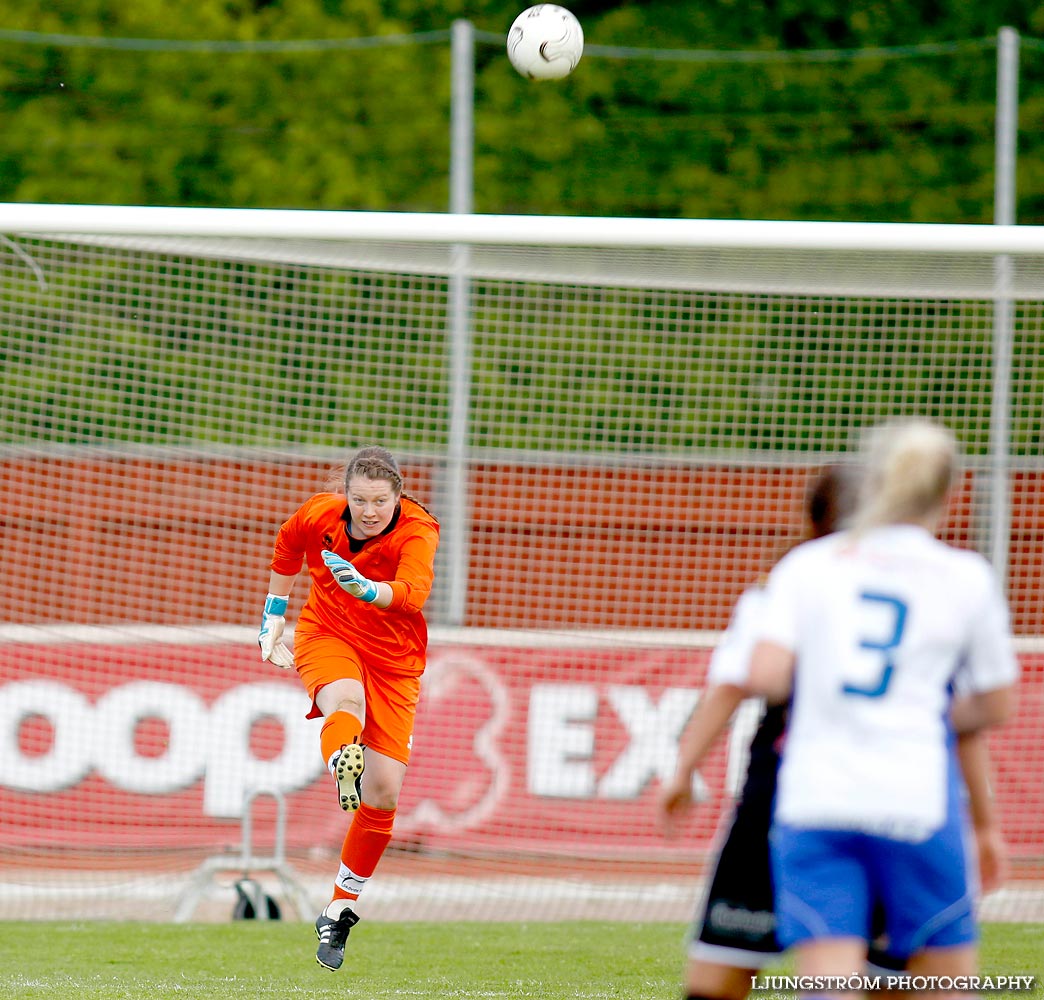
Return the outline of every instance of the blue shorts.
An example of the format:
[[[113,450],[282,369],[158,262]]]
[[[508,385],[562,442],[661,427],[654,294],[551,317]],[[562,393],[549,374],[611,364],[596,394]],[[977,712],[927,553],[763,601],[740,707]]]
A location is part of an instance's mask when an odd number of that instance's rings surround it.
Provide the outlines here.
[[[784,947],[822,938],[855,937],[870,941],[872,910],[876,900],[884,910],[888,954],[906,958],[922,949],[966,945],[977,939],[962,810],[952,810],[947,824],[925,842],[910,843],[856,831],[798,829],[777,823],[771,834],[773,873],[776,886],[777,936]]]

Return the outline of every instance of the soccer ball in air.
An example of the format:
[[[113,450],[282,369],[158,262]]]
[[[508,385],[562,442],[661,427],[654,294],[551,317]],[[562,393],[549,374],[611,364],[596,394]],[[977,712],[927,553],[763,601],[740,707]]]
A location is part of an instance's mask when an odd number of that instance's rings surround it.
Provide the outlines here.
[[[552,4],[539,4],[522,11],[511,25],[507,40],[507,54],[512,65],[522,75],[531,79],[553,79],[565,77],[577,66],[583,53],[584,39],[582,27],[574,15],[563,7]]]

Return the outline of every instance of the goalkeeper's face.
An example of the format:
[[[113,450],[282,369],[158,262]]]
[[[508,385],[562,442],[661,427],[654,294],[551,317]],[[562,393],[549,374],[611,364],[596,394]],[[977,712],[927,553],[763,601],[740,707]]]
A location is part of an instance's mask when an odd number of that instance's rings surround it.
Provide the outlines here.
[[[387,528],[393,517],[399,500],[399,495],[392,483],[383,479],[373,479],[362,476],[352,476],[347,485],[347,492],[352,534],[360,538],[370,538],[378,535]]]

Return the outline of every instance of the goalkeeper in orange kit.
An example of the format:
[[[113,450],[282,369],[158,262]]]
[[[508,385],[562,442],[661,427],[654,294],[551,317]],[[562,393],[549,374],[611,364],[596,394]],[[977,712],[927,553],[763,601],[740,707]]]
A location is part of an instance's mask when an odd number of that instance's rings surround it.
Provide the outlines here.
[[[334,972],[342,966],[347,935],[359,918],[350,906],[365,886],[390,841],[398,799],[410,757],[413,724],[426,660],[427,628],[422,612],[432,585],[439,530],[437,519],[402,490],[402,476],[392,454],[380,446],[360,449],[345,469],[345,493],[317,493],[281,526],[275,544],[259,642],[263,659],[285,669],[295,667],[313,702],[309,718],[323,717],[320,741],[323,758],[336,783],[339,806],[354,815],[341,849],[341,861],[331,900],[316,921],[318,964]],[[307,563],[311,590],[296,623],[293,654],[282,641],[288,598],[300,570]]]

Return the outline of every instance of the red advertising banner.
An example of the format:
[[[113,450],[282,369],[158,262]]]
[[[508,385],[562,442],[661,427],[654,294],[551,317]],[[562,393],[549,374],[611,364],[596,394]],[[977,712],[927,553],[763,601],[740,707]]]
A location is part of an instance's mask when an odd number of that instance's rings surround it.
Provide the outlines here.
[[[255,649],[242,643],[96,642],[4,643],[0,651],[0,848],[71,849],[90,854],[176,849],[215,851],[238,845],[244,800],[253,790],[280,792],[287,801],[287,846],[292,849],[339,845],[346,823],[319,755],[319,722],[304,719],[309,705],[295,675],[259,663]],[[673,770],[678,738],[699,697],[709,653],[705,649],[570,639],[524,646],[514,633],[510,645],[434,642],[416,727],[412,760],[398,811],[396,839],[422,848],[504,853],[531,852],[580,858],[669,859],[706,851],[745,765],[745,749],[756,719],[756,706],[742,712],[703,772],[708,795],[679,838],[665,840],[656,821],[655,798],[661,780]],[[991,738],[998,805],[1013,857],[1044,855],[1044,653],[1025,653],[1017,717]]]

